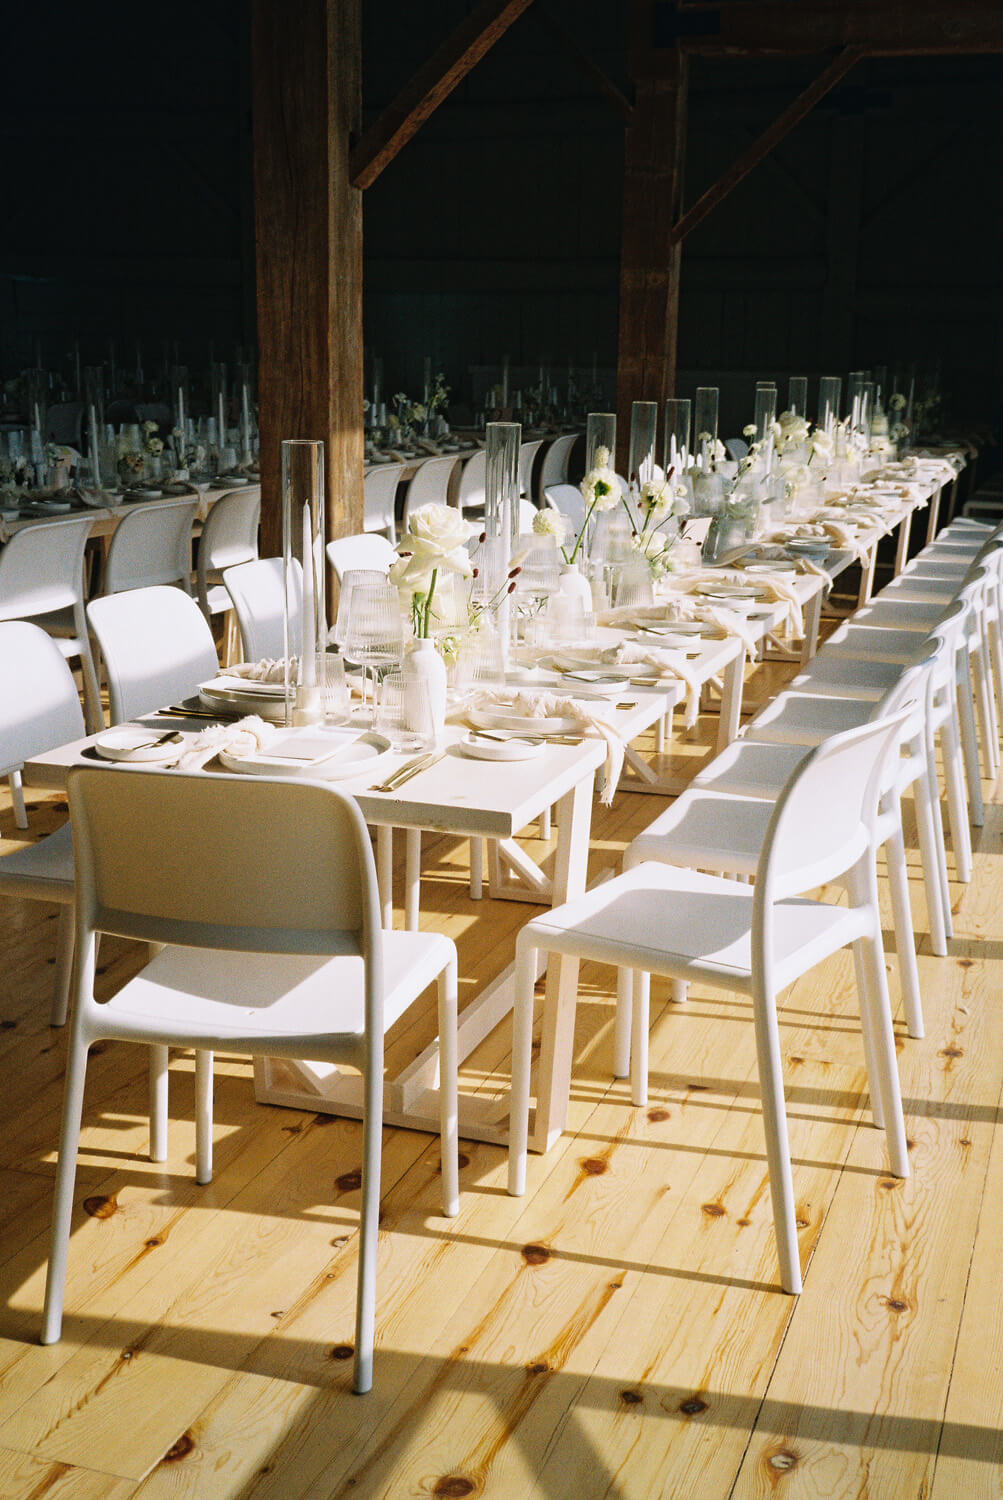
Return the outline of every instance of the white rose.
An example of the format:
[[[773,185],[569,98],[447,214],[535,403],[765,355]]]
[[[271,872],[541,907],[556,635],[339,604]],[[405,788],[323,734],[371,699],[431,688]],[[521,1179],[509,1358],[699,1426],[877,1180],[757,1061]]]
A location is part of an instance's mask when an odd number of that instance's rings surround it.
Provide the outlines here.
[[[468,577],[472,575],[472,566],[465,545],[475,529],[464,520],[457,508],[431,503],[414,510],[410,517],[407,531],[398,544],[398,553],[411,553],[412,563],[407,572],[408,580],[419,575],[428,575],[434,568]]]

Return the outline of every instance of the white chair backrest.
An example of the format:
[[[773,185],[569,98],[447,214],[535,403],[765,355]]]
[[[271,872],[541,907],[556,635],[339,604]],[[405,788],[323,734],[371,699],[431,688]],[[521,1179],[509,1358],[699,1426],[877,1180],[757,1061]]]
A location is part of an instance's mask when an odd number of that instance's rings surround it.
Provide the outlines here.
[[[577,486],[564,483],[546,486],[544,493],[546,503],[558,510],[568,519],[576,531],[581,528],[585,515],[585,500]]]
[[[197,587],[199,601],[204,611],[208,611],[208,575],[257,559],[261,495],[260,486],[250,486],[244,489],[227,492],[217,499],[204,523],[199,541],[197,564]]]
[[[410,511],[419,506],[430,503],[445,504],[449,502],[450,482],[459,461],[453,457],[429,458],[422,463],[408,485],[403,513],[402,526],[406,530]]]
[[[82,931],[96,929],[142,940],[216,949],[310,955],[363,952],[372,968],[368,987],[381,1000],[379,916],[373,855],[365,824],[354,800],[335,788],[313,782],[153,771],[128,777],[98,768],[76,767],[67,780],[77,868],[78,902]],[[337,995],[331,994],[331,1031],[338,1031]],[[261,992],[247,1003],[268,1003]]]
[[[75,681],[65,659],[52,638],[38,626],[22,621],[0,622],[0,774],[34,756],[81,737],[86,731]]]
[[[545,439],[540,439],[523,442],[520,447],[519,456],[519,477],[521,494],[535,504],[536,496],[533,485],[533,472],[537,454],[543,446]]]
[[[23,618],[73,606],[83,601],[83,554],[92,524],[89,516],[30,526],[13,534],[0,552],[0,619]]]
[[[85,407],[83,402],[65,402],[49,406],[46,415],[46,429],[48,438],[58,444],[71,446],[78,450],[82,449],[83,422]]]
[[[483,506],[485,502],[486,462],[486,449],[479,449],[466,462],[462,472],[459,486],[458,503],[461,509],[472,507]]]
[[[543,455],[539,485],[541,494],[550,486],[566,483],[568,476],[569,463],[572,451],[579,434],[569,434],[554,439]]]
[[[244,661],[255,662],[267,658],[279,659],[285,655],[285,576],[282,558],[264,558],[227,569],[223,572],[223,581],[233,603],[239,625]],[[293,641],[290,645],[290,654],[297,654],[301,631],[302,585],[302,567],[298,559],[293,558],[292,565],[294,615],[290,622]]]
[[[357,534],[336,539],[327,544],[327,555],[340,584],[346,572],[360,570],[377,571],[385,575],[397,554],[386,538],[373,534]]]
[[[725,440],[725,447],[731,459],[737,462],[745,458],[748,454],[749,449],[748,444],[743,438],[736,437]]]
[[[159,501],[138,506],[123,517],[111,539],[105,566],[104,591],[108,595],[128,590],[178,582],[189,593],[191,589],[191,533],[198,501]]]
[[[524,536],[532,534],[534,520],[537,513],[537,507],[531,500],[520,496],[519,504],[520,534]]]
[[[754,920],[766,921],[769,903],[811,890],[846,873],[863,857],[873,841],[880,792],[887,780],[887,758],[897,755],[903,728],[911,708],[901,708],[898,712],[825,739],[793,772],[776,804],[761,851],[756,878]]]
[[[404,465],[396,464],[373,468],[364,476],[364,532],[383,532],[389,541],[394,541],[396,533],[396,495]]]
[[[157,586],[99,597],[87,606],[87,615],[105,662],[112,725],[155,710],[194,693],[199,682],[214,678],[220,670],[212,632],[195,600],[178,589],[167,586]]]

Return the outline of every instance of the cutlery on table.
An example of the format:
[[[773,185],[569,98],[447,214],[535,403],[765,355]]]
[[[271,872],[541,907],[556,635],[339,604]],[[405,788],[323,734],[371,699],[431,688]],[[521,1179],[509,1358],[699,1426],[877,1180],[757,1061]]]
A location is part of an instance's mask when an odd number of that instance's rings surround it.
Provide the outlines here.
[[[411,779],[438,762],[444,757],[444,752],[432,752],[422,756],[400,768],[383,782],[371,786],[367,790],[386,793],[394,791]]]
[[[170,731],[143,742],[130,748],[130,753],[151,748],[169,745],[176,743],[180,745],[184,743],[184,737],[179,731]]]
[[[484,739],[500,743],[519,741],[532,744],[549,743],[568,745],[581,745],[585,736],[569,734],[540,734],[524,733],[516,731],[496,732],[479,729],[472,731],[475,738]]]

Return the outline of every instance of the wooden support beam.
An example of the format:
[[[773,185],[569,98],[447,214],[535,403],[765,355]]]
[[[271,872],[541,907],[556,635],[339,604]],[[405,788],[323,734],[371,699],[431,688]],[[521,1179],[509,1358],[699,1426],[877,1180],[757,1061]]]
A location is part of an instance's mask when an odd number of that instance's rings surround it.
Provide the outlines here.
[[[818,54],[851,45],[862,46],[871,56],[1003,53],[1003,7],[995,0],[816,0],[689,0],[685,3],[657,0],[652,29],[651,68],[672,70],[671,51],[677,45],[689,52],[710,56],[784,56]]]
[[[625,123],[629,124],[633,109],[631,101],[582,47],[575,36],[560,18],[549,7],[537,1],[534,14],[541,23],[559,43],[568,56],[583,73],[590,79],[602,96],[606,98],[620,114]]]
[[[686,131],[688,60],[677,48],[675,71],[656,78],[640,77],[637,82],[635,106],[625,136],[617,375],[618,461],[625,474],[631,406],[634,400],[665,401],[674,391],[676,361],[681,243],[672,241],[671,230],[681,206]],[[644,0],[635,0],[633,11],[635,33],[644,31],[651,6]]]
[[[327,524],[329,538],[362,529],[363,399],[362,281],[362,202],[349,180],[349,142],[361,116],[361,0],[254,0],[252,22],[254,162],[262,495],[262,543],[264,555],[275,555],[281,550],[280,442],[289,438],[320,438],[326,443]]]
[[[704,192],[673,226],[671,239],[677,244],[710,213],[755,166],[764,159],[794,126],[808,114],[818,101],[838,83],[864,54],[858,46],[844,47],[828,66],[721,176],[715,183]]]
[[[533,0],[481,0],[470,13],[437,49],[360,139],[351,154],[350,178],[353,187],[367,189],[425,121],[528,7]]]

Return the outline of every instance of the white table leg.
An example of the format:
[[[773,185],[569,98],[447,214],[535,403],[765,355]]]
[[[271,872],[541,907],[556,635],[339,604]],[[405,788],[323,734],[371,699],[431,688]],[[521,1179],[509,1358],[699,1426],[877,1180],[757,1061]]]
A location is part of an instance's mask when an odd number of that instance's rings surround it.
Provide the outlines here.
[[[814,656],[818,648],[818,638],[824,590],[820,587],[806,603],[803,616],[804,624],[804,637],[800,657],[800,664],[804,667]]]
[[[470,858],[470,899],[475,900],[481,900],[483,893],[483,841],[479,836],[471,837],[469,842]]]
[[[744,679],[745,653],[743,649],[724,668],[717,745],[717,749],[720,754],[736,737],[740,724]]]
[[[530,1148],[541,1152],[549,1149],[566,1126],[570,1084],[579,965],[577,958],[553,953],[548,964],[538,1076],[537,1103]],[[559,802],[559,835],[553,883],[555,906],[580,894],[585,890],[591,824],[592,778],[586,778]]]
[[[379,889],[383,927],[387,930],[392,929],[393,919],[392,865],[393,857],[393,830],[391,826],[378,825],[377,830],[377,877]]]
[[[930,498],[926,538],[926,544],[930,545],[935,539],[937,532],[939,513],[944,487],[940,486]],[[956,477],[951,488],[957,484]]]
[[[899,576],[908,560],[908,551],[911,529],[912,516],[913,512],[909,510],[900,522],[894,569],[894,576]]]
[[[405,844],[405,931],[414,932],[419,930],[420,891],[421,829],[410,828],[406,831]]]

